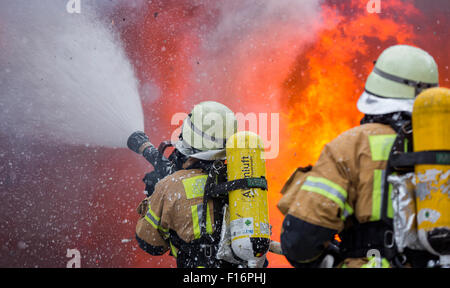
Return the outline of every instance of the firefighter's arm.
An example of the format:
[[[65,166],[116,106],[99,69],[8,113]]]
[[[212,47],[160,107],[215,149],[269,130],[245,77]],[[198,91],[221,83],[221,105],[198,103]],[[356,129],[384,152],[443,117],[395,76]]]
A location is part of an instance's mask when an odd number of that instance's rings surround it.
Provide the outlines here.
[[[284,222],[281,237],[282,250],[290,262],[295,266],[299,266],[303,267],[306,263],[312,264],[317,262],[321,257],[328,242],[332,240],[335,234],[343,229],[343,223],[346,216],[352,212],[351,206],[347,204],[347,193],[350,183],[350,176],[346,174],[345,161],[346,157],[344,151],[339,151],[339,140],[336,140],[326,145],[318,161],[311,171],[306,174],[302,182],[299,186],[299,190],[290,206]]]
[[[281,245],[283,253],[291,264],[295,267],[312,267],[316,266],[320,263],[325,246],[333,237],[337,231],[332,229],[327,228],[312,224],[288,214],[283,222],[281,237]]]
[[[162,193],[157,193],[161,191],[155,190],[155,193],[150,197],[144,200],[138,207],[138,212],[140,215],[136,228],[136,239],[141,249],[152,255],[158,256],[163,254],[170,249],[166,240],[168,237],[168,229],[164,228],[162,224],[163,212],[162,214],[164,202]]]

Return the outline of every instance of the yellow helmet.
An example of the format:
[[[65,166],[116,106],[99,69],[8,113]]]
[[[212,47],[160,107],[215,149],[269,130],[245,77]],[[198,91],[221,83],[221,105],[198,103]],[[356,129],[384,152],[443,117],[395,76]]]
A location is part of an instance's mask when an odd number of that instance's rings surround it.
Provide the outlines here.
[[[387,49],[380,55],[372,72],[369,76],[366,83],[365,91],[361,96],[357,105],[359,110],[365,114],[374,115],[385,114],[402,111],[410,112],[411,114],[415,98],[422,90],[438,86],[438,67],[433,57],[422,49],[406,45],[396,45]]]
[[[179,151],[188,156],[204,160],[212,160],[225,157],[226,140],[237,132],[237,120],[234,113],[226,106],[220,103],[212,101],[206,101],[198,104],[194,107],[189,116],[185,118],[182,128],[182,139],[176,143],[176,147]]]

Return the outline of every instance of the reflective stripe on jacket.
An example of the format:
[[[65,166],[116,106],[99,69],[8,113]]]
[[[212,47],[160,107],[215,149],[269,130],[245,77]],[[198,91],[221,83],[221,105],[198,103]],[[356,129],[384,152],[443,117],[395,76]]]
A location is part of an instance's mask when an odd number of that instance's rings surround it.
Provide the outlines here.
[[[165,252],[171,249],[171,254],[176,258],[178,250],[170,241],[170,230],[174,231],[180,239],[187,243],[200,238],[201,234],[201,230],[200,226],[203,207],[203,196],[207,175],[197,168],[190,170],[181,170],[163,179],[156,185],[155,190],[151,197],[147,198],[147,208],[145,214],[142,213],[136,227],[136,235],[146,243],[154,247],[160,247]],[[214,228],[213,215],[213,202],[209,201],[207,207],[206,228],[206,232],[212,234]]]
[[[381,214],[382,195],[384,188],[383,180],[389,154],[396,136],[394,130],[386,125],[374,123],[359,126],[345,132],[325,146],[315,166],[308,172],[296,171],[283,189],[284,194],[277,206],[283,214],[288,214],[312,224],[340,231],[344,230],[344,223],[348,216],[355,215],[356,219],[361,223],[380,220]],[[388,215],[392,216],[392,207],[388,206]]]
[[[386,258],[381,257],[377,257],[371,256],[373,257],[365,258],[349,258],[344,261],[340,267],[341,268],[391,268],[391,266],[389,262]]]

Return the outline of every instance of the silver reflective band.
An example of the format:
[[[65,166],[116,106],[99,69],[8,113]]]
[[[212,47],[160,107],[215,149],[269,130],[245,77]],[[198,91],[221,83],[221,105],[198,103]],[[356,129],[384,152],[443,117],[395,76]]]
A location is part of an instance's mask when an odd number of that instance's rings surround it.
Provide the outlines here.
[[[160,225],[160,221],[156,220],[151,214],[149,210],[146,215],[158,228]]]
[[[337,190],[323,183],[317,182],[313,182],[308,180],[306,181],[305,181],[303,185],[305,186],[309,186],[319,188],[335,196],[339,199],[344,203],[346,202],[346,196]]]
[[[345,219],[353,213],[347,209],[344,209],[343,214],[343,218]]]
[[[226,140],[221,138],[217,138],[209,135],[205,133],[196,127],[189,117],[187,117],[186,122],[187,120],[186,125],[189,125],[194,132],[195,133],[203,138],[204,138],[219,145],[222,145],[222,147],[225,147],[226,143]]]
[[[206,223],[202,223],[203,217],[202,219],[203,211],[203,204],[199,204],[198,206],[197,204],[197,208],[198,220],[199,226],[201,229],[203,225],[204,226],[206,227]]]

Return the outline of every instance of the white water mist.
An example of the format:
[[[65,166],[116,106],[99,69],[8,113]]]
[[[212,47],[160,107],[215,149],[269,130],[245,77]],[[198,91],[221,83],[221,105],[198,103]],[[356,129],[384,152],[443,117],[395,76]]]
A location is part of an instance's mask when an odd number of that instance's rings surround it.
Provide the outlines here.
[[[193,63],[193,70],[191,83],[193,83],[191,93],[200,97],[207,95],[216,99],[227,99],[236,95],[243,99],[251,99],[251,103],[247,106],[253,109],[257,107],[276,112],[280,103],[280,87],[287,78],[294,63],[305,47],[316,39],[319,30],[324,27],[321,15],[321,0],[225,0],[209,2],[218,12],[216,25],[208,29],[202,39],[201,46],[194,59],[200,63]],[[254,101],[255,97],[259,97],[265,101]]]
[[[125,147],[128,136],[135,131],[144,129],[143,113],[138,92],[138,84],[131,66],[118,40],[107,25],[97,20],[93,9],[84,6],[81,14],[69,14],[66,10],[66,1],[42,0],[38,1],[14,0],[15,1],[0,1],[0,134],[12,135],[19,138],[43,141],[50,143],[65,143],[79,145],[96,145],[114,147]]]

